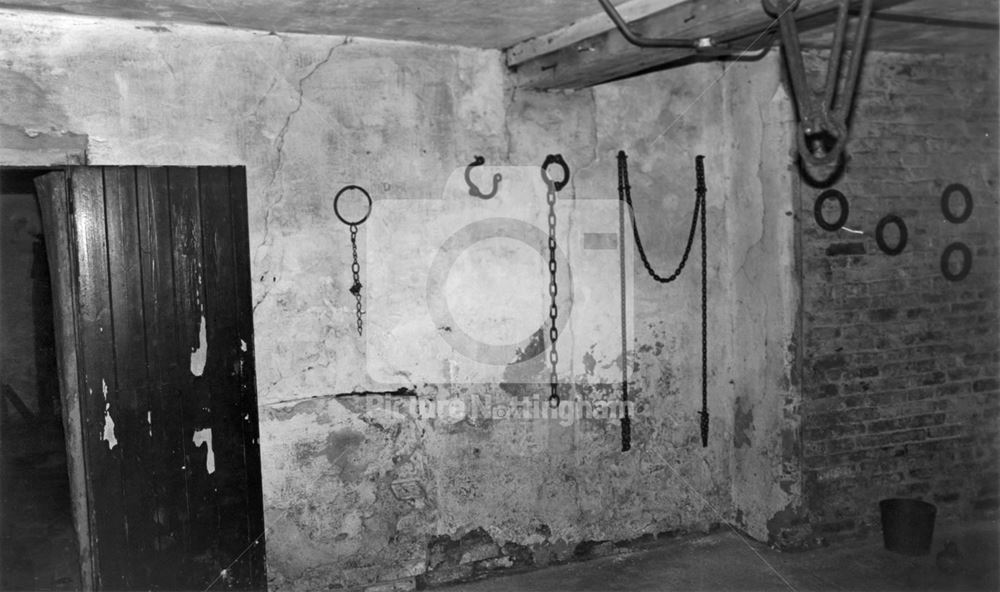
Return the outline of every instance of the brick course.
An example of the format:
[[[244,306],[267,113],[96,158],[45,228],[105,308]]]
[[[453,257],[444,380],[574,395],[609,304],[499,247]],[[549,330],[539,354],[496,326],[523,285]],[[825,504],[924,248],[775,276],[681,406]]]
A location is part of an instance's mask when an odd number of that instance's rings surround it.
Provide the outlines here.
[[[998,493],[998,417],[1000,413],[1000,318],[998,314],[998,81],[996,56],[868,54],[853,117],[847,170],[833,186],[845,194],[851,207],[846,229],[827,233],[813,220],[813,204],[823,188],[800,185],[803,354],[802,426],[804,495],[813,526],[822,535],[861,534],[878,526],[878,500],[889,497],[914,497],[935,503],[941,516],[965,516],[996,510]],[[946,221],[940,209],[940,195],[950,183],[966,184],[975,199],[971,217],[960,225]],[[873,235],[880,218],[893,213],[905,221],[909,237],[905,250],[895,257],[881,252]],[[973,253],[972,271],[964,281],[950,282],[941,275],[940,256],[948,243],[964,241]],[[825,61],[813,54],[807,61],[816,81],[825,71]],[[836,203],[829,199],[824,210],[829,221],[837,218]],[[890,227],[885,235],[892,246],[898,235]],[[952,198],[953,209],[962,207],[962,199]]]

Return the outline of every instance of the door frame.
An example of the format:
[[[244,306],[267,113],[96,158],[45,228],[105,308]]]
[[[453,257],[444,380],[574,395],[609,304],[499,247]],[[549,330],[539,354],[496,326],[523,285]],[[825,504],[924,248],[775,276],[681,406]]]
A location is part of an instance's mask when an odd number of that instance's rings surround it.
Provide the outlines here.
[[[78,548],[81,591],[89,592],[96,589],[96,558],[92,547],[89,503],[90,497],[83,441],[84,433],[80,402],[77,349],[77,327],[72,284],[72,264],[67,188],[66,182],[52,185],[49,189],[56,198],[51,200],[45,199],[36,192],[42,219],[42,230],[46,246],[52,289],[56,352],[62,415],[66,446],[72,513]],[[45,168],[46,172],[62,172],[64,181],[68,178],[68,168]]]
[[[81,590],[89,592],[96,588],[95,556],[92,547],[86,472],[83,442],[84,430],[80,405],[79,381],[77,371],[77,331],[73,301],[69,228],[66,193],[67,187],[63,184],[58,187],[50,187],[58,199],[47,199],[36,190],[35,194],[40,214],[43,239],[45,243],[51,283],[56,363],[70,494],[71,513],[79,559],[78,569]],[[0,164],[0,169],[24,172],[37,172],[39,177],[49,173],[68,173],[68,166],[20,165]]]

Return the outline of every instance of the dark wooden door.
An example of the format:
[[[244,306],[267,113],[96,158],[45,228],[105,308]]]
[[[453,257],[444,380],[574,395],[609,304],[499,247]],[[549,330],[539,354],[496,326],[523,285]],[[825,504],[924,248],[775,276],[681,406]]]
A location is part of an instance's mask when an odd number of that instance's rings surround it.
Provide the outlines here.
[[[69,279],[60,323],[72,323],[71,331],[59,333],[74,335],[85,477],[90,554],[94,585],[100,589],[265,589],[265,557],[254,362],[245,179],[243,167],[69,167],[66,172],[52,173],[36,181],[44,217],[67,244],[58,245]]]

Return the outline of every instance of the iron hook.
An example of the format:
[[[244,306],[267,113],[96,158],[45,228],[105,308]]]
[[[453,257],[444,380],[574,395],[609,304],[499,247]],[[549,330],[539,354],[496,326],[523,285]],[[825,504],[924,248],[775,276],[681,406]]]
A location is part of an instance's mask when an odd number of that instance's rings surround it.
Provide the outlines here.
[[[485,161],[484,156],[476,155],[473,161],[465,168],[464,177],[469,189],[469,195],[483,199],[490,199],[496,196],[502,176],[499,172],[493,175],[493,185],[492,190],[488,193],[484,194],[472,180],[470,175],[472,168],[484,165]]]

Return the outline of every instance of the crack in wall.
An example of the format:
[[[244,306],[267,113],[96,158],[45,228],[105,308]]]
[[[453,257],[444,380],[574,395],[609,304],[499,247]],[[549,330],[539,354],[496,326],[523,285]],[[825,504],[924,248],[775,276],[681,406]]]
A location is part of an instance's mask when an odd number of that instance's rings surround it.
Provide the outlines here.
[[[286,138],[293,119],[301,110],[304,105],[304,84],[331,60],[335,51],[351,42],[351,37],[345,37],[341,43],[331,46],[323,59],[315,64],[297,83],[297,102],[294,108],[288,113],[280,130],[276,137],[276,161],[265,193],[270,194],[284,165],[285,154],[284,150]],[[270,236],[270,223],[272,212],[284,199],[285,195],[283,187],[277,197],[265,209],[263,220],[264,231],[262,240],[258,245],[256,251],[267,246]],[[268,287],[253,306],[254,312],[270,293]],[[263,278],[269,274],[271,270],[265,270],[262,274]]]

